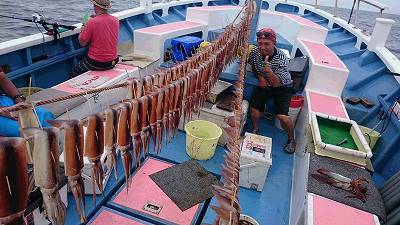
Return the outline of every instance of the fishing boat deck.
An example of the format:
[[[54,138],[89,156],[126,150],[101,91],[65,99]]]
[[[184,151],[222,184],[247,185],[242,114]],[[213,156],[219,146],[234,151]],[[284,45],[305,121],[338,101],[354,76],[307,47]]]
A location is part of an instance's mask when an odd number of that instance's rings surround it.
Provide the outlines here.
[[[285,133],[274,126],[273,121],[261,119],[260,134],[272,138],[272,166],[270,167],[263,191],[261,192],[244,188],[240,188],[239,195],[239,200],[243,208],[244,213],[254,218],[262,224],[288,224],[289,218],[290,202],[292,179],[293,155],[284,153],[283,147],[287,139]],[[117,181],[112,174],[105,189],[104,196],[97,194],[97,205],[95,206],[91,195],[85,195],[87,213],[89,221],[99,209],[109,201],[112,196],[124,183],[122,163],[119,158],[118,165],[119,178]],[[185,152],[185,138],[186,134],[179,130],[177,136],[166,146],[164,146],[162,151],[157,157],[153,151],[149,151],[149,155],[177,163],[181,163],[191,159]],[[204,168],[213,173],[220,175],[220,170],[226,148],[217,145],[217,148],[214,157],[209,160],[203,161],[198,161]],[[66,224],[71,225],[79,224],[79,219],[76,215],[76,206],[71,192],[68,196],[69,205],[67,209],[67,215],[73,215],[67,217]],[[213,224],[216,214],[212,209],[208,208],[202,222]],[[217,205],[214,197],[210,204]],[[150,149],[153,149],[151,144]]]
[[[392,103],[400,94],[399,84],[393,76],[387,75],[388,68],[384,61],[375,53],[366,49],[366,45],[363,41],[360,47],[355,47],[358,37],[340,24],[329,24],[329,19],[308,10],[300,13],[298,6],[287,3],[281,3],[274,5],[275,1],[265,1],[261,2],[262,14],[284,17],[292,24],[297,23],[296,28],[304,26],[313,30],[323,30],[327,34],[315,37],[320,44],[312,51],[307,52],[304,47],[296,52],[292,52],[292,56],[307,55],[312,58],[314,54],[321,54],[321,49],[335,58],[328,58],[336,68],[342,69],[346,67],[349,71],[347,80],[337,97],[328,98],[339,108],[327,110],[329,104],[311,105],[311,111],[328,111],[356,121],[364,126],[373,127],[379,122],[379,115],[382,111],[388,113]],[[259,192],[241,187],[238,196],[244,213],[254,218],[261,224],[289,224],[291,214],[290,210],[291,200],[293,207],[293,192],[296,188],[292,190],[293,180],[293,169],[300,160],[295,156],[284,153],[283,147],[287,139],[285,132],[275,127],[272,120],[261,119],[260,134],[272,138],[272,164],[268,173],[263,191]],[[9,75],[18,86],[26,85],[27,75],[32,75],[34,83],[42,87],[50,87],[66,80],[69,75],[71,63],[86,52],[86,48],[80,48],[76,36],[70,36],[65,38],[69,44],[61,47],[48,42],[0,55],[0,61],[12,65],[14,71]],[[190,22],[185,21],[189,7],[200,5],[191,3],[183,6],[178,5],[170,7],[166,16],[162,16],[159,9],[147,14],[132,15],[121,20],[120,45],[129,44],[129,48],[121,48],[124,53],[133,48],[134,32],[141,29],[153,35],[158,32],[171,32],[169,23],[194,25]],[[375,172],[373,177],[379,187],[400,168],[400,153],[395,146],[398,146],[400,138],[400,126],[394,118],[390,118],[385,135],[381,136],[374,152],[373,164]],[[90,221],[102,207],[107,206],[112,197],[125,182],[121,160],[119,156],[118,167],[118,180],[111,174],[103,195],[97,195],[97,205],[94,205],[92,195],[85,195],[86,205],[86,213]],[[177,163],[181,163],[190,159],[185,150],[185,133],[178,130],[178,134],[168,145],[163,147],[163,151],[157,156],[151,150],[149,155]],[[198,161],[202,166],[211,172],[219,175],[225,149],[218,145],[214,158],[206,161]],[[277,33],[277,46],[291,51],[296,49],[297,36],[290,36],[281,31]],[[69,192],[66,224],[79,224],[79,219],[77,215],[75,201]],[[359,105],[349,105],[341,100],[352,96],[369,99],[376,103],[375,107],[369,109]],[[221,79],[230,80],[237,72],[238,64],[233,64],[221,75]],[[50,55],[46,59],[37,62],[33,59],[42,57],[40,50],[44,47],[53,49],[57,54]],[[212,208],[207,208],[202,223],[213,223],[216,215]],[[212,10],[237,9],[237,6],[228,5],[214,8],[215,2],[209,2],[209,6],[200,9],[207,11]],[[320,65],[326,66],[327,56],[316,56]],[[252,85],[257,85],[257,80],[253,77],[246,77],[246,83]],[[62,71],[57,77],[49,79],[55,73],[54,68],[57,64],[57,72]],[[179,27],[176,25],[172,33],[179,33]],[[217,4],[233,4],[230,0]],[[209,204],[216,205],[216,201],[214,197]],[[318,97],[316,101],[322,101],[320,96],[311,96],[311,98]],[[169,47],[166,40],[162,47]],[[290,30],[281,23],[282,29]],[[246,92],[244,96],[249,97],[250,92]],[[161,30],[153,30],[156,28],[164,28]],[[255,37],[251,42],[255,43]],[[214,31],[209,28],[208,32]]]

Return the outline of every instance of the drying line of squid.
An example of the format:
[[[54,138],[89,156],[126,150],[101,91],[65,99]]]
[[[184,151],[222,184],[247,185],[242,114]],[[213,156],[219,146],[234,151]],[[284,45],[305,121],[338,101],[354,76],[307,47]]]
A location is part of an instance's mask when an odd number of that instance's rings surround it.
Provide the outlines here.
[[[213,193],[217,200],[219,206],[211,206],[217,215],[214,225],[235,225],[240,224],[240,215],[241,209],[238,198],[240,165],[239,161],[240,157],[240,125],[243,116],[242,109],[244,82],[246,70],[246,65],[249,48],[249,41],[252,18],[254,13],[254,5],[251,3],[246,6],[244,16],[240,24],[236,29],[232,30],[230,35],[237,37],[237,45],[241,53],[239,75],[237,80],[234,85],[235,91],[234,93],[236,97],[234,101],[234,105],[233,116],[226,118],[226,122],[228,126],[224,128],[229,137],[227,147],[231,151],[224,156],[224,163],[221,168],[223,180],[223,185],[214,185]]]

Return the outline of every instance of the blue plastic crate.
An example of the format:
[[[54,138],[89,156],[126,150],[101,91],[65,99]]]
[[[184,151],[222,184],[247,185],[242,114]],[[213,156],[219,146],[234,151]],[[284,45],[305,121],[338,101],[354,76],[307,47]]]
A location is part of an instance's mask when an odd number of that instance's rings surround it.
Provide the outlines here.
[[[202,39],[197,37],[191,36],[183,36],[185,37],[181,37],[173,39],[171,41],[173,57],[174,61],[182,61],[186,59],[188,57],[192,56],[192,54],[196,52],[196,50],[200,45],[203,41]]]

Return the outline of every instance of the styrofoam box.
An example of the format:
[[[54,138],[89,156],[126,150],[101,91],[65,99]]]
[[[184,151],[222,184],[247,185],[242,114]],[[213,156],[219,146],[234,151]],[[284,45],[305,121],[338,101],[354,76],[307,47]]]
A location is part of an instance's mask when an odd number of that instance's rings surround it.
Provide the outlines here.
[[[218,96],[221,93],[228,89],[228,88],[233,85],[231,83],[219,80],[215,83],[215,84],[213,88],[211,90],[207,97],[207,100],[212,103],[215,104],[217,102]]]
[[[202,107],[200,110],[200,114],[198,117],[196,113],[192,113],[192,117],[190,121],[186,121],[186,123],[193,120],[199,120],[197,119],[209,121],[214,123],[222,128],[226,127],[229,125],[223,120],[227,117],[234,116],[233,112],[231,112],[224,110],[220,109],[214,105],[209,109],[209,108]],[[245,100],[243,100],[242,104],[243,114],[240,129],[241,133],[243,129],[247,118],[247,114],[249,106],[249,103]],[[224,146],[226,145],[228,141],[228,137],[224,129],[222,129],[222,134],[220,138],[219,139],[218,144]],[[181,117],[181,120],[178,128],[184,131],[183,117]]]
[[[272,164],[272,155],[271,151],[272,147],[272,140],[271,138],[258,135],[246,132],[243,142],[241,150],[240,163],[239,186],[252,189],[259,191],[263,190],[264,185],[269,169]]]

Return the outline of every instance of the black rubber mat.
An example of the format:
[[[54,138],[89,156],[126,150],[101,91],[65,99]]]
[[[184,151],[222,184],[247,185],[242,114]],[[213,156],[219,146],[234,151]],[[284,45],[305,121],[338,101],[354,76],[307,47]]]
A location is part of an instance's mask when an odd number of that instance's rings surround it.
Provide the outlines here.
[[[196,205],[213,196],[212,191],[212,184],[218,184],[218,179],[211,173],[206,170],[195,160],[191,160],[183,163],[175,165],[169,168],[150,175],[150,177],[163,191],[182,211],[184,211]]]
[[[386,220],[386,214],[381,196],[378,190],[374,185],[370,175],[366,170],[341,161],[326,157],[322,157],[311,153],[310,156],[309,175],[308,180],[308,192],[310,192],[359,209],[376,215],[385,222]],[[311,174],[318,174],[317,170],[321,168],[328,170],[352,179],[363,178],[369,181],[366,202],[364,203],[360,200],[356,198],[349,198],[352,194],[349,192],[318,181],[311,176]]]

